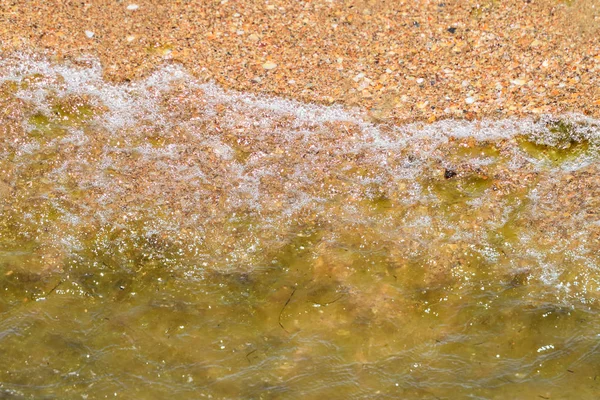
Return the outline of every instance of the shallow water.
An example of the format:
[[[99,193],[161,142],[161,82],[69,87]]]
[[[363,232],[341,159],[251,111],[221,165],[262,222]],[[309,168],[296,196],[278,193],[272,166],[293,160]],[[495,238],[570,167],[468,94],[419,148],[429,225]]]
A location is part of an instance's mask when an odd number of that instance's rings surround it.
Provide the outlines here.
[[[477,398],[596,398],[600,392],[599,295],[600,176],[599,171],[600,122],[580,115],[543,116],[536,120],[459,121],[391,126],[373,124],[356,111],[224,91],[215,85],[198,83],[176,66],[166,66],[144,81],[120,85],[105,82],[94,59],[62,66],[26,56],[0,61],[0,278],[0,398],[266,398]]]

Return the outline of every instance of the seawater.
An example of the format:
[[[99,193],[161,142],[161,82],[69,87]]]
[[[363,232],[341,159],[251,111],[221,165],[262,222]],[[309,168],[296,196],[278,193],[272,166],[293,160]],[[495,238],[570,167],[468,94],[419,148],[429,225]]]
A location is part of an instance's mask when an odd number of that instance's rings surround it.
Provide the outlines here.
[[[90,57],[57,64],[33,55],[0,59],[0,398],[209,398],[222,399],[413,398],[417,399],[596,398],[600,392],[599,311],[600,176],[599,171],[600,121],[576,114],[519,119],[415,123],[398,126],[371,122],[361,111],[224,90],[215,84],[198,82],[177,65],[165,65],[143,80],[122,84],[104,81],[98,62]]]

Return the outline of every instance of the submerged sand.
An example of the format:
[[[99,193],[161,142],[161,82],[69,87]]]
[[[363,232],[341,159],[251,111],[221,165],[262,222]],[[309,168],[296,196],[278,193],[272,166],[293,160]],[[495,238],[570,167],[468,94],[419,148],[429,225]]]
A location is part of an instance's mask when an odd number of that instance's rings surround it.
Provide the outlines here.
[[[0,6],[0,50],[5,56],[14,51],[42,52],[58,58],[76,61],[81,56],[93,56],[101,59],[106,77],[117,81],[132,80],[148,74],[164,63],[180,63],[201,80],[213,80],[226,88],[271,94],[313,102],[345,104],[367,110],[375,121],[398,122],[413,119],[479,118],[575,112],[600,117],[600,44],[597,40],[600,8],[593,0],[563,2],[546,0],[464,1],[345,1],[331,0],[309,1],[186,1],[130,0],[106,2],[3,2]]]

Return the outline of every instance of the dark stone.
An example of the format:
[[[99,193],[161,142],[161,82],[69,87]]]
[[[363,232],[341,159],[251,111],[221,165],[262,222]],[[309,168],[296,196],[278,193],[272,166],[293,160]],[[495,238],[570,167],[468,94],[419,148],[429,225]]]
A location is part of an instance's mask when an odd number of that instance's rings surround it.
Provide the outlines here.
[[[444,176],[445,179],[449,179],[457,175],[457,173],[455,171],[447,169],[445,169]]]

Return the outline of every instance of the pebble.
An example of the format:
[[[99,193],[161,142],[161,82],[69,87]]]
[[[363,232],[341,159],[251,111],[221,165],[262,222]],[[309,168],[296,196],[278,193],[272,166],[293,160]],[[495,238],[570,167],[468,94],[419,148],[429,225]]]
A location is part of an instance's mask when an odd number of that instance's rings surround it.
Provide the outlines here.
[[[470,96],[465,99],[465,102],[470,105],[471,104],[473,104],[476,100],[472,97]]]
[[[94,36],[94,32],[87,30],[86,29],[85,34],[88,38],[93,38]]]
[[[133,11],[138,9],[139,7],[139,5],[135,4],[130,4],[127,6],[127,10],[129,10]]]
[[[277,66],[277,64],[271,61],[267,61],[261,66],[266,70],[272,70],[276,68]]]
[[[361,72],[361,73],[358,74],[352,79],[356,82],[358,82],[365,77],[365,74]]]

